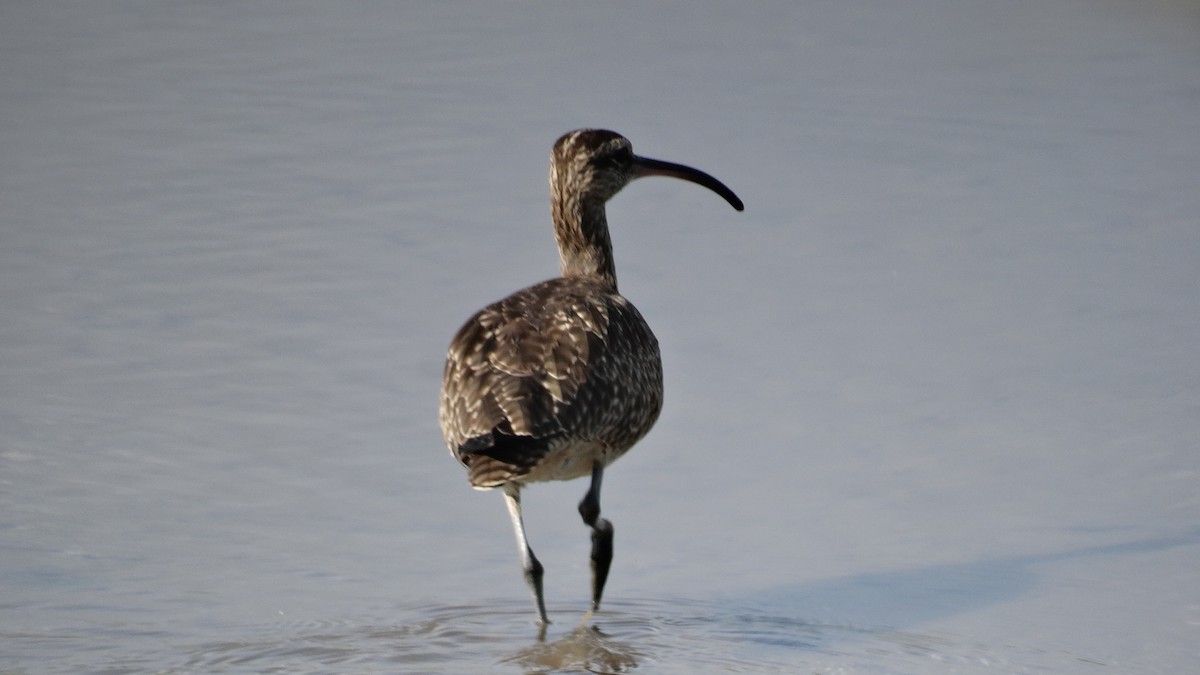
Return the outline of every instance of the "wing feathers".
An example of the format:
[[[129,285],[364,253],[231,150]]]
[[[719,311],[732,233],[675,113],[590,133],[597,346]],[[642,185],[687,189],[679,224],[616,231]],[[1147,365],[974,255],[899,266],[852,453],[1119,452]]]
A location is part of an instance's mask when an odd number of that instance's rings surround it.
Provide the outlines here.
[[[593,281],[563,278],[530,287],[481,310],[464,325],[452,341],[445,366],[440,418],[447,445],[470,470],[472,483],[493,482],[506,471],[513,477],[525,472],[559,439],[608,441],[603,434],[635,435],[622,450],[647,431],[656,417],[661,396],[661,370],[657,342],[637,310],[614,291]],[[627,419],[633,406],[649,403],[650,417],[640,428],[612,430],[603,427],[636,422]],[[633,401],[615,400],[633,384],[655,390]]]

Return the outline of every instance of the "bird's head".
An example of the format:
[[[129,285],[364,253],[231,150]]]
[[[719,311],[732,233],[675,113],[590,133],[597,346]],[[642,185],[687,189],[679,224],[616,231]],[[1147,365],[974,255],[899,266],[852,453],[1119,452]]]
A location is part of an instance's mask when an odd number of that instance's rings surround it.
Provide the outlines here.
[[[719,194],[738,211],[744,210],[742,202],[729,188],[712,176],[694,168],[635,155],[628,139],[612,131],[595,129],[582,129],[567,133],[557,140],[551,153],[550,186],[553,200],[558,201],[577,199],[583,201],[598,200],[602,203],[611,198],[627,184],[637,178],[655,175],[675,177],[702,185]]]

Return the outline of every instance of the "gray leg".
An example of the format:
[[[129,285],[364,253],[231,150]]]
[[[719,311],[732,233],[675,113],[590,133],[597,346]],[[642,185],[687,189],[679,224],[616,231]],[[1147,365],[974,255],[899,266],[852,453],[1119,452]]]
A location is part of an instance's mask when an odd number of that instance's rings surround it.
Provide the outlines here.
[[[538,614],[538,623],[543,631],[549,622],[545,608],[543,589],[543,566],[537,559],[529,545],[525,532],[521,510],[520,493],[520,486],[509,482],[504,488],[504,493],[522,559],[524,577],[534,597]]]
[[[607,520],[600,517],[600,494],[604,465],[597,461],[593,466],[591,486],[579,506],[579,511],[585,523],[592,528],[592,545],[591,560],[593,597],[592,602],[592,612],[598,609],[611,564],[613,553],[613,525]]]

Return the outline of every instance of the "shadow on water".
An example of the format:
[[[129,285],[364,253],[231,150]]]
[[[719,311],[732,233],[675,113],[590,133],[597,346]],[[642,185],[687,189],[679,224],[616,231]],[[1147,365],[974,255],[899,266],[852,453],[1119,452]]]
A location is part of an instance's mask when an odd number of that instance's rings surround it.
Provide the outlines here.
[[[1200,529],[1179,535],[1082,548],[1055,553],[1003,557],[962,563],[926,566],[918,568],[861,574],[793,586],[772,588],[745,598],[750,603],[774,611],[802,611],[811,616],[846,618],[860,624],[897,627],[916,625],[978,609],[999,602],[1013,599],[1029,591],[1037,582],[1036,565],[1079,559],[1147,553],[1200,544]]]
[[[505,672],[542,673],[842,672],[935,673],[1090,672],[1108,669],[1100,658],[1007,645],[985,645],[947,634],[924,634],[902,628],[970,611],[1024,594],[1037,583],[1036,565],[1086,557],[1126,555],[1193,545],[1200,539],[1200,531],[1180,536],[1084,548],[1052,554],[1009,557],[977,562],[862,575],[764,592],[735,601],[703,601],[666,599],[612,600],[587,628],[578,625],[583,614],[575,607],[550,607],[552,626],[540,641],[525,597],[467,605],[400,606],[387,611],[386,617],[317,624],[284,624],[256,627],[227,640],[199,644],[164,657],[175,666],[156,669],[163,673],[241,670],[256,672]],[[818,621],[807,618],[826,614],[844,619]]]

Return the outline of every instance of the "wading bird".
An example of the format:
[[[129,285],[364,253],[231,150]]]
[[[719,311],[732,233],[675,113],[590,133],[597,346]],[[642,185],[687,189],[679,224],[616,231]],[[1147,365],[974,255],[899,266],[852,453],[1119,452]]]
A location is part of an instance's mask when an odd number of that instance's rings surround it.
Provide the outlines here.
[[[613,552],[613,526],[600,515],[600,492],[604,468],[623,454],[650,430],[660,412],[664,393],[658,341],[638,310],[618,292],[605,203],[631,181],[644,176],[669,176],[697,183],[714,191],[740,212],[744,205],[732,191],[712,176],[687,166],[636,156],[628,139],[611,131],[584,129],[564,134],[552,147],[549,178],[553,224],[561,261],[561,276],[518,291],[478,311],[458,330],[449,347],[438,416],[449,451],[466,469],[473,488],[503,490],[522,559],[524,577],[533,594],[541,630],[548,624],[543,591],[543,567],[528,544],[521,511],[521,488],[529,483],[591,476],[591,484],[578,509],[586,525],[592,529],[592,603],[584,622],[599,607]]]

